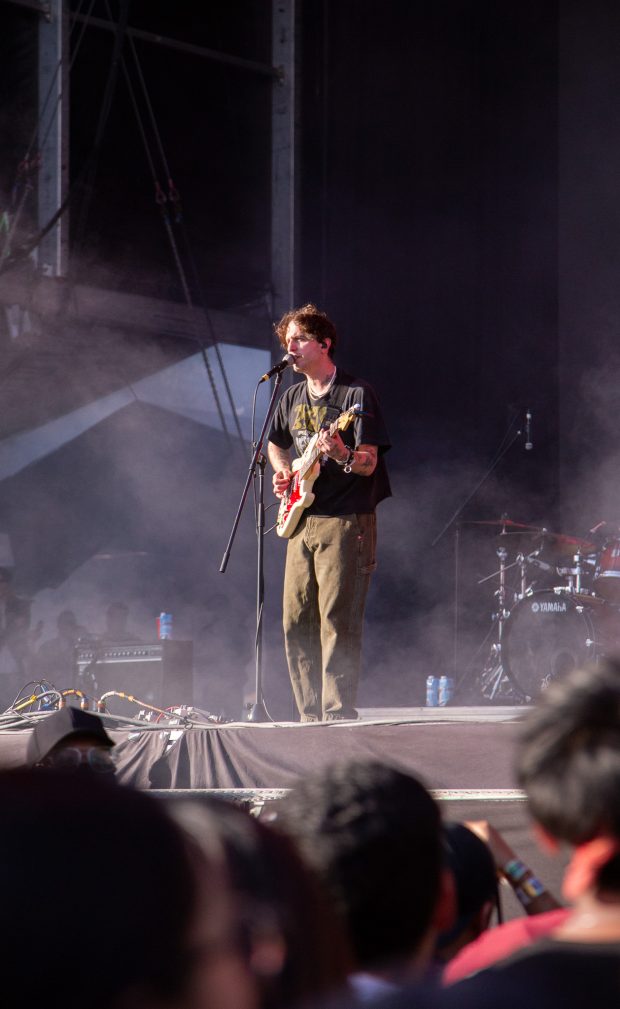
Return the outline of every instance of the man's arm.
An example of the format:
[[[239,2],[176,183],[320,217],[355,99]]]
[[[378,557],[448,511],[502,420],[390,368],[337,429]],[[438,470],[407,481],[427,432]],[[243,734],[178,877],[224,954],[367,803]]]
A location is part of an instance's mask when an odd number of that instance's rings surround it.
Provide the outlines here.
[[[274,494],[279,498],[284,494],[291,479],[291,468],[290,451],[279,447],[269,440],[267,449],[269,460],[274,470],[274,474],[272,480]]]
[[[377,466],[378,452],[377,446],[362,444],[354,450],[354,457],[351,463],[351,468],[352,472],[359,475],[367,476],[371,476]]]
[[[371,476],[377,466],[378,450],[377,445],[361,444],[354,451],[350,462],[351,470],[354,474],[365,476]],[[340,464],[344,463],[349,456],[350,450],[345,444],[337,431],[332,436],[327,429],[320,432],[317,447],[325,454]]]
[[[466,821],[464,825],[488,845],[501,878],[511,886],[524,909],[526,915],[535,915],[562,907],[556,899],[538,879],[533,871],[521,861],[499,831],[494,828],[488,821]]]

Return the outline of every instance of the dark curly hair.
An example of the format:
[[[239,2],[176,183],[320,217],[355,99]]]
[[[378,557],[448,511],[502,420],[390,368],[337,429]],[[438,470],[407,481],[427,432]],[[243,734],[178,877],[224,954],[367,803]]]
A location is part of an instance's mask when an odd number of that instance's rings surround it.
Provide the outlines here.
[[[282,348],[286,349],[286,333],[290,323],[294,322],[307,334],[318,342],[329,339],[329,356],[333,357],[337,341],[337,330],[327,314],[321,311],[313,303],[308,303],[284,314],[274,328]]]
[[[518,782],[526,793],[530,810],[534,818],[554,838],[578,846],[603,833],[620,840],[620,659],[607,658],[595,668],[575,669],[549,685],[524,720],[518,741],[516,765]],[[616,854],[599,872],[598,883],[603,888],[620,892],[620,854]]]
[[[304,855],[328,889],[348,931],[358,969],[373,969],[409,958],[427,932],[438,897],[443,852],[439,808],[423,785],[408,773],[373,760],[356,760],[326,766],[323,770],[300,780],[283,802],[277,824],[294,837]]]

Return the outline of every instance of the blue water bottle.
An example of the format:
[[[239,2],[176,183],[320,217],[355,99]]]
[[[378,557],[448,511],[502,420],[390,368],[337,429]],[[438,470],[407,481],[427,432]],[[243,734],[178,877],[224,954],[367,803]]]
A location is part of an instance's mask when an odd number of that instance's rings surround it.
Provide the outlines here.
[[[426,680],[426,701],[425,703],[427,707],[433,707],[438,706],[439,700],[439,678],[435,676],[429,675]]]
[[[439,691],[438,702],[439,706],[446,706],[451,701],[453,693],[454,679],[445,675],[439,679]]]
[[[172,639],[172,614],[162,612],[159,616],[157,621],[158,629],[158,636],[160,640]]]

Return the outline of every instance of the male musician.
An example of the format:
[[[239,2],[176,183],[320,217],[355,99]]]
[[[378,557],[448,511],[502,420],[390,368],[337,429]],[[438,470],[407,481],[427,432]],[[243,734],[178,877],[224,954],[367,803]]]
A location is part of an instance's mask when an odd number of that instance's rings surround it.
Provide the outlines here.
[[[376,566],[376,505],[391,493],[383,455],[390,445],[376,395],[369,384],[353,377],[334,365],[337,331],[328,316],[309,303],[285,314],[275,328],[281,344],[295,358],[293,369],[305,378],[288,389],[280,400],[269,435],[268,456],[274,469],[273,492],[286,503],[292,479],[291,448],[299,458],[317,431],[320,471],[312,488],[315,499],[304,512],[288,541],[283,598],[283,618],[286,653],[294,695],[301,721],[357,719],[355,704],[359,677],[363,615],[370,577]],[[351,425],[341,431],[336,423],[343,413],[357,404],[361,410]]]

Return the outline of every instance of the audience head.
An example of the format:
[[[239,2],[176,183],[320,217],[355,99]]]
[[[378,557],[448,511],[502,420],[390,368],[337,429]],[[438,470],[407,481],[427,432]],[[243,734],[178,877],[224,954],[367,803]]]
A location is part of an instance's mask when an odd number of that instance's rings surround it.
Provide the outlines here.
[[[447,961],[466,944],[476,938],[488,927],[491,916],[498,903],[498,880],[493,856],[488,845],[462,823],[448,822],[444,824],[444,841],[447,864],[452,873],[455,887],[456,917],[452,927],[438,936],[436,953],[439,959]]]
[[[58,614],[57,621],[57,626],[58,634],[61,638],[65,638],[70,641],[75,641],[79,632],[79,626],[74,612],[69,609],[65,609]]]
[[[439,808],[422,784],[407,773],[375,761],[358,761],[329,767],[297,784],[282,805],[281,825],[294,834],[305,856],[322,876],[346,924],[358,969],[418,972],[427,965],[421,958],[430,956],[435,937],[436,917],[442,891],[442,844]]]
[[[44,717],[38,722],[33,730],[28,743],[26,761],[28,766],[33,766],[76,771],[91,771],[113,774],[115,769],[111,753],[114,741],[107,733],[100,718],[95,714],[84,711],[79,708],[68,706]]]
[[[172,821],[159,800],[109,783],[105,777],[86,777],[25,769],[0,773],[0,883],[3,899],[0,921],[0,947],[3,953],[3,996],[7,1004],[36,1009],[45,1004],[73,1009],[254,1009],[252,999],[229,1001],[227,993],[238,969],[238,956],[223,985],[223,950],[233,957],[234,949],[222,865],[216,856],[199,852]]]
[[[116,601],[109,604],[106,610],[106,632],[111,638],[115,635],[121,636],[126,633],[129,614],[129,608],[123,601]]]
[[[228,873],[235,899],[248,966],[257,982],[261,1009],[290,1009],[315,1004],[344,988],[350,965],[348,949],[342,928],[318,880],[304,862],[290,838],[258,820],[240,807],[217,799],[171,800],[169,807],[172,815],[199,845],[208,844],[214,835],[224,850]]]
[[[548,837],[581,848],[597,839],[608,839],[608,858],[600,858],[597,887],[620,894],[620,799],[620,661],[606,660],[595,668],[573,670],[547,688],[524,720],[518,743],[517,774],[519,783],[526,793],[531,813]]]

